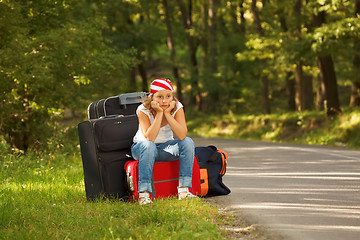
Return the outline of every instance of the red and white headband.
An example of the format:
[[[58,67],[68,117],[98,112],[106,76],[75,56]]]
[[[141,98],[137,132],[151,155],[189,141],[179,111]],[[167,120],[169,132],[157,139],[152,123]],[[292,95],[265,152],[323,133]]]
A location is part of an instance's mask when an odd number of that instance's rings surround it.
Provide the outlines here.
[[[153,80],[150,86],[150,95],[152,95],[161,90],[169,90],[173,92],[174,92],[174,89],[169,79],[156,79],[154,80]]]

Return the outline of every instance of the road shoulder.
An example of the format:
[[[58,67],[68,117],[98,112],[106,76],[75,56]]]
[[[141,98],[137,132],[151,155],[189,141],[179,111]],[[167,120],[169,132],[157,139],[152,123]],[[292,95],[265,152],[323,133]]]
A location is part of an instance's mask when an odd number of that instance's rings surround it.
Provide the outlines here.
[[[224,237],[227,239],[258,240],[283,240],[284,238],[278,233],[268,228],[264,227],[260,225],[251,217],[247,214],[238,209],[232,209],[228,204],[231,200],[231,192],[230,195],[224,196],[209,197],[205,199],[210,205],[218,209],[219,214],[222,219],[218,220],[219,228],[226,231],[226,235]]]

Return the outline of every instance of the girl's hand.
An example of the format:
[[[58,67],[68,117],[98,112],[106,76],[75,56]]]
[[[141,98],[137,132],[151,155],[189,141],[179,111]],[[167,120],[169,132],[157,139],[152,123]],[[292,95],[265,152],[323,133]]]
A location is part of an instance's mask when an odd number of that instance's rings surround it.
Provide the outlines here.
[[[155,101],[152,101],[151,103],[151,107],[157,112],[163,112],[163,109],[161,108],[159,103]]]
[[[176,104],[176,101],[172,101],[169,106],[165,111],[165,113],[170,113],[174,108]]]

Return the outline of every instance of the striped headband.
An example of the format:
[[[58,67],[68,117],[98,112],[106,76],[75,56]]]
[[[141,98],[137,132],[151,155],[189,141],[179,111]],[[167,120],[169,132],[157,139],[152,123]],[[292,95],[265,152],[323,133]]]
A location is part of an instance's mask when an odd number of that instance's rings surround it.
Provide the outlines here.
[[[174,89],[169,79],[157,79],[153,80],[150,86],[150,95],[154,94],[159,91],[162,90],[169,90],[173,92],[174,92]]]

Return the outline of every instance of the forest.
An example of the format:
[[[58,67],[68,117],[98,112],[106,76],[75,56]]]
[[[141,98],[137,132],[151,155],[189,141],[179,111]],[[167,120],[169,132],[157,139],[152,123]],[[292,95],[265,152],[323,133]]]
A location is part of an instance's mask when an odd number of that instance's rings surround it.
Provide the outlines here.
[[[43,149],[57,143],[68,134],[62,127],[64,122],[74,119],[87,119],[87,105],[96,100],[128,92],[147,91],[149,83],[155,78],[169,78],[176,87],[176,95],[184,104],[186,111],[210,112],[220,114],[229,112],[240,115],[316,111],[323,111],[329,116],[336,116],[345,108],[358,108],[360,104],[360,0],[280,0],[276,1],[262,0],[157,0],[0,0],[0,141],[18,150]]]

